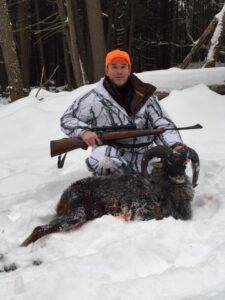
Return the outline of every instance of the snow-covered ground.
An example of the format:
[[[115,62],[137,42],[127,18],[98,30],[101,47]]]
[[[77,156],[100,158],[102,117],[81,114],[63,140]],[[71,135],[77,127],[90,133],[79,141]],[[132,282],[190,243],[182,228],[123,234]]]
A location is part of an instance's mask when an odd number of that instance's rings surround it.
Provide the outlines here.
[[[0,173],[0,269],[14,261],[18,267],[17,271],[0,273],[0,300],[62,300],[66,299],[89,300],[139,300],[184,299],[203,300],[212,299],[221,300],[225,299],[225,141],[225,97],[212,92],[203,83],[181,90],[173,90],[170,95],[161,102],[178,126],[185,126],[200,123],[204,129],[181,132],[185,143],[197,150],[201,160],[201,169],[199,183],[193,203],[193,218],[189,221],[181,221],[170,218],[159,221],[135,222],[127,223],[111,216],[105,216],[88,223],[76,231],[49,235],[26,248],[19,246],[35,226],[49,222],[53,216],[55,207],[61,193],[71,182],[89,175],[85,167],[84,161],[90,150],[77,150],[69,153],[63,169],[56,169],[57,158],[50,158],[49,141],[63,137],[59,127],[59,118],[75,97],[89,90],[93,85],[85,86],[72,92],[62,92],[57,94],[41,91],[36,99],[34,89],[29,96],[14,103],[0,105],[0,158],[1,162]],[[178,80],[183,71],[171,73],[165,71],[161,73],[166,78],[168,87]],[[151,83],[152,72],[138,75]],[[195,70],[187,79],[190,86],[195,76]],[[33,261],[42,261],[41,265],[33,265]],[[214,72],[208,69],[208,77]],[[160,72],[157,77],[160,83]]]

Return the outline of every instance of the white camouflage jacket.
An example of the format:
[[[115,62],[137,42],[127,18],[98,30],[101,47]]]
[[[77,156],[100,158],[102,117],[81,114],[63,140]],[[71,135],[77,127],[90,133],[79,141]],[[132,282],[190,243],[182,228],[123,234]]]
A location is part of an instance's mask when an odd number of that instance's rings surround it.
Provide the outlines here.
[[[103,85],[104,78],[101,79],[96,87],[84,95],[76,99],[72,104],[65,112],[61,118],[61,127],[63,132],[70,137],[76,137],[81,135],[87,128],[107,126],[120,126],[130,124],[136,124],[136,129],[151,129],[160,127],[175,128],[174,124],[168,115],[159,103],[157,97],[152,93],[155,91],[155,87],[139,80],[135,75],[131,75],[135,92],[133,101],[132,102],[132,114],[129,116],[124,108],[119,105],[112,97]],[[139,148],[138,151],[144,154],[146,147],[151,148],[154,142],[157,145],[164,145],[169,147],[177,143],[182,143],[182,140],[178,131],[173,130],[169,130],[158,136],[148,136],[119,140],[118,143],[123,144],[126,149],[128,149],[130,144],[132,149]]]

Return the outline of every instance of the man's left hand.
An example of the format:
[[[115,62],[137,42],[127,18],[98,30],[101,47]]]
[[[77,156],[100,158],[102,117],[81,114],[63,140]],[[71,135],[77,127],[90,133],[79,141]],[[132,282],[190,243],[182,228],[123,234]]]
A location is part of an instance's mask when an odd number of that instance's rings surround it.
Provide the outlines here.
[[[186,144],[180,144],[176,146],[173,148],[173,153],[178,153],[184,149],[188,147],[187,146]]]

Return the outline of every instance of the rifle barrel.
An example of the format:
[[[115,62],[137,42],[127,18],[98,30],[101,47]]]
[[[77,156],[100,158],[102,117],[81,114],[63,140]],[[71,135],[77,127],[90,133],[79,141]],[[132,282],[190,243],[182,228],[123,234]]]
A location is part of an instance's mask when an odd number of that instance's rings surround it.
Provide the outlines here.
[[[198,124],[196,124],[196,125],[184,127],[169,128],[165,128],[165,130],[188,130],[197,129],[201,129],[204,127],[202,125]]]

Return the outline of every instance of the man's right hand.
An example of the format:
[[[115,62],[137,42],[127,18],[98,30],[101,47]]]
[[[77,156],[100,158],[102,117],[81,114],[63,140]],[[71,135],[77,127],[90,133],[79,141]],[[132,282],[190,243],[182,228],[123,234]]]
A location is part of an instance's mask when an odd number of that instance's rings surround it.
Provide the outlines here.
[[[98,137],[96,133],[91,131],[86,131],[80,136],[83,141],[89,146],[93,146],[97,144],[101,144],[102,143],[100,139]]]

